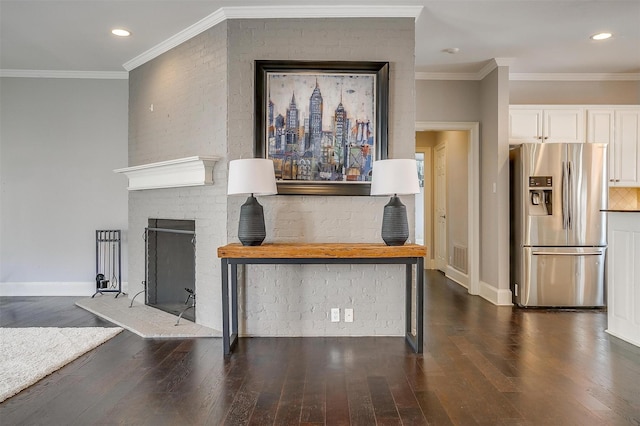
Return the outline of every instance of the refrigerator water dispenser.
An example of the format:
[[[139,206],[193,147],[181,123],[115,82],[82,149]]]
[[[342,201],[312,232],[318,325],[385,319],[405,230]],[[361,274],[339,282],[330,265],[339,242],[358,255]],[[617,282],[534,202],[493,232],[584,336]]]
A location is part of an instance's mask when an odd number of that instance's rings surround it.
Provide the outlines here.
[[[551,176],[529,176],[529,216],[544,216],[553,214],[553,180]]]

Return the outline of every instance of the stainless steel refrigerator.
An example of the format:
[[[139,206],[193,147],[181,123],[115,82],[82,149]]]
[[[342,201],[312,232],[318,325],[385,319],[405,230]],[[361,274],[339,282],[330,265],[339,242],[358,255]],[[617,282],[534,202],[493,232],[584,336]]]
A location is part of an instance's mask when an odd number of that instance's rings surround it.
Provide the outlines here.
[[[511,287],[516,305],[524,307],[598,307],[604,305],[604,290],[607,223],[605,210],[608,202],[607,165],[607,144],[557,143],[522,144],[510,151],[511,197]]]

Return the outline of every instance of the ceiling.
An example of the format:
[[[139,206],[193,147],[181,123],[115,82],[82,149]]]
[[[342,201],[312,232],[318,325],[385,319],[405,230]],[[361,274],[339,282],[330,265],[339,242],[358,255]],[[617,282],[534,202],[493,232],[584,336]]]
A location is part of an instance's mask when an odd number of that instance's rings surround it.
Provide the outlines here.
[[[321,0],[94,0],[0,0],[0,70],[99,71],[125,71],[123,65],[223,7],[321,6],[360,6],[364,14],[374,6],[424,6],[416,21],[416,71],[426,73],[478,73],[493,58],[509,59],[511,73],[631,74],[635,79],[640,71],[640,0],[621,1],[617,0],[502,0],[496,1],[474,0]],[[131,37],[119,38],[109,34],[113,27],[125,27],[133,33]],[[588,36],[601,31],[614,33],[611,39],[599,42],[591,41]],[[448,48],[459,48],[456,54],[443,52]]]

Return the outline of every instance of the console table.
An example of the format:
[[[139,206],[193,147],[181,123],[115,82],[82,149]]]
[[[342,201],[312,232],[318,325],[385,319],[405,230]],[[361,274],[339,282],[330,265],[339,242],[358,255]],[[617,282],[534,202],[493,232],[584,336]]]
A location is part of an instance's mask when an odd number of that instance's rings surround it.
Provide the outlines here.
[[[223,346],[225,355],[229,355],[237,343],[238,335],[238,308],[237,303],[238,265],[259,264],[405,264],[405,331],[406,341],[416,353],[422,353],[423,336],[424,259],[426,247],[410,243],[402,246],[387,246],[383,244],[355,243],[312,243],[264,244],[260,246],[244,246],[238,243],[218,247],[218,257],[221,258],[222,273]],[[411,334],[412,307],[412,290],[413,265],[416,265],[416,336]]]

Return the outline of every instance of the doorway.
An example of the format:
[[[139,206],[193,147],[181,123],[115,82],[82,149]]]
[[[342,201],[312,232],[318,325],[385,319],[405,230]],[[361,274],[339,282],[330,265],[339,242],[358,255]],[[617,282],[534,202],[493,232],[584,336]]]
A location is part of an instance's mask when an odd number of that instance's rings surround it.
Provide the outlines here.
[[[459,123],[455,122],[417,122],[416,127],[416,153],[424,155],[425,184],[423,194],[424,202],[421,213],[416,207],[416,222],[423,221],[424,242],[429,254],[424,266],[428,268],[441,270],[451,279],[466,287],[470,294],[479,294],[479,124],[474,122]],[[416,198],[416,204],[421,201]]]

